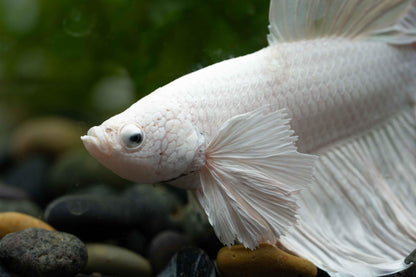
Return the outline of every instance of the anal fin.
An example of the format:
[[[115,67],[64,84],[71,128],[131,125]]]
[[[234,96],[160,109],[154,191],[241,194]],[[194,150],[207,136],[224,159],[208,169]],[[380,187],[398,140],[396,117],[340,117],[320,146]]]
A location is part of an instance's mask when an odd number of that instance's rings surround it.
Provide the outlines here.
[[[305,187],[311,182],[315,156],[297,152],[295,143],[297,139],[289,124],[289,119],[285,110],[270,111],[270,107],[264,107],[258,110],[244,114],[238,115],[225,122],[215,138],[211,141],[206,151],[207,155],[206,163],[200,171],[201,186],[195,193],[199,203],[205,211],[211,224],[220,240],[225,244],[232,245],[236,239],[252,250],[261,242],[275,243],[280,236],[289,228],[296,223],[298,206],[297,202],[299,191]]]
[[[291,229],[280,241],[284,246],[329,272],[334,276],[377,276],[389,274],[402,270],[409,266],[403,261],[416,247],[416,218],[413,214],[416,210],[416,125],[413,107],[408,107],[382,124],[362,135],[343,142],[322,152],[316,164],[313,184],[300,193],[299,224]]]

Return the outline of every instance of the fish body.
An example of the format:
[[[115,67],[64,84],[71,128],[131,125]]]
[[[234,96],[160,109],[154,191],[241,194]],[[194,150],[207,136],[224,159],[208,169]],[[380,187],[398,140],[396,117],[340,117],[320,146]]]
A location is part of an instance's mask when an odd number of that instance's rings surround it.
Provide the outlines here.
[[[163,106],[189,117],[193,125],[204,134],[208,143],[216,134],[225,121],[236,115],[249,112],[267,105],[273,110],[286,109],[290,115],[292,127],[298,137],[297,147],[300,152],[314,153],[327,146],[365,131],[398,112],[404,107],[413,104],[412,98],[415,93],[414,80],[416,80],[416,50],[412,47],[397,47],[378,42],[366,41],[351,41],[343,39],[320,39],[272,45],[252,54],[224,61],[184,76],[160,88],[131,107],[132,113],[136,113],[145,105],[156,107]]]
[[[88,151],[104,165],[125,179],[142,183],[167,182],[190,191],[207,216],[218,237],[224,244],[230,245],[238,241],[253,250],[260,242],[280,243],[290,250],[308,259],[334,276],[372,276],[392,273],[410,267],[403,259],[416,247],[416,222],[412,213],[416,208],[416,123],[414,110],[416,85],[416,1],[339,1],[271,0],[269,46],[252,54],[227,60],[186,75],[158,89],[119,114],[90,129],[82,139]]]

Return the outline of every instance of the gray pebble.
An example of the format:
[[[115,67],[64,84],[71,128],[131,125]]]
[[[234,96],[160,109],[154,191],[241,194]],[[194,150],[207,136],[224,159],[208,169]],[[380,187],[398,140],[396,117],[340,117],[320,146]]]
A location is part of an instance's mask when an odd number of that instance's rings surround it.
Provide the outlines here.
[[[30,228],[20,232],[12,233],[5,236],[0,242],[0,261],[10,272],[20,274],[21,276],[40,277],[72,277],[82,270],[86,264],[87,260],[87,252],[84,243],[74,236],[66,233],[46,230],[35,228]]]

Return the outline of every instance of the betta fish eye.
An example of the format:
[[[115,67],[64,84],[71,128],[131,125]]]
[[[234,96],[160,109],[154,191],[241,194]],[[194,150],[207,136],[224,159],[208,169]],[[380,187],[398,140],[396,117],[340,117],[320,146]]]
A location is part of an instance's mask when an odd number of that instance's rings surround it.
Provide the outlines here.
[[[140,128],[132,124],[131,124],[124,126],[120,133],[121,139],[124,145],[128,148],[136,148],[140,146],[143,140],[143,134]]]

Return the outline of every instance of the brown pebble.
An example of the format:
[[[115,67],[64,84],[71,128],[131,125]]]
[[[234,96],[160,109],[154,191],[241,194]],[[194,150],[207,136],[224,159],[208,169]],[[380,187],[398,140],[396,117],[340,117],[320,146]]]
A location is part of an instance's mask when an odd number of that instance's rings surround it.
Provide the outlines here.
[[[4,212],[0,214],[0,239],[6,235],[10,233],[21,231],[28,228],[40,228],[51,231],[56,231],[53,227],[42,221],[34,217],[25,214],[14,212]]]
[[[217,259],[217,265],[224,277],[247,277],[251,276],[256,277],[267,277],[271,276],[290,277],[315,277],[317,274],[317,268],[310,262],[302,258],[291,255],[271,244],[261,244],[258,248],[253,251],[244,247],[243,245],[235,245],[230,248],[224,247],[218,252]]]
[[[11,137],[11,148],[14,158],[23,159],[33,154],[37,153],[48,154],[54,157],[66,152],[68,150],[83,146],[79,138],[84,132],[77,123],[65,118],[55,117],[42,117],[38,118],[35,118],[22,123],[15,130]]]

